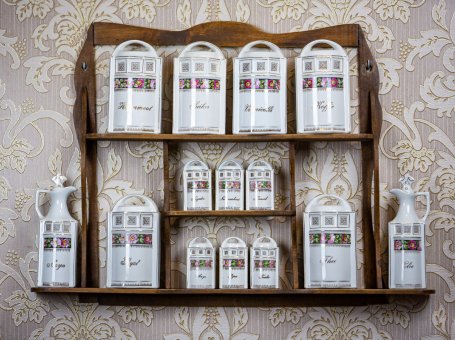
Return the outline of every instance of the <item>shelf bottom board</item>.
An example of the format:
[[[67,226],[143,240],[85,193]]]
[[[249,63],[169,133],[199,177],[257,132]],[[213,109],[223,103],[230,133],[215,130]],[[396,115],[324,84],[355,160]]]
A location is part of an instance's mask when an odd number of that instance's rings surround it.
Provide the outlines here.
[[[37,293],[72,294],[78,294],[80,302],[96,302],[102,305],[151,305],[174,306],[208,306],[233,307],[237,306],[252,307],[297,306],[357,306],[390,303],[390,299],[397,299],[402,295],[426,298],[436,291],[429,289],[295,289],[286,290],[278,289],[146,289],[124,288],[46,288],[36,287],[31,290]]]

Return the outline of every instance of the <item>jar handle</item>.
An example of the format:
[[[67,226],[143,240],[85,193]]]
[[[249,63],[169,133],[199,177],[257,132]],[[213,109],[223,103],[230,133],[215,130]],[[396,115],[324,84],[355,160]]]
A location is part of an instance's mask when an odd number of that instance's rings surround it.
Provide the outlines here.
[[[40,206],[39,205],[39,197],[41,193],[47,193],[51,191],[47,189],[39,189],[36,191],[35,198],[35,209],[40,219],[44,219],[45,217],[41,210]]]
[[[426,222],[425,221],[427,218],[430,212],[430,197],[429,192],[419,192],[415,193],[416,198],[418,196],[425,196],[426,200],[426,211],[423,217],[422,216],[422,221]]]
[[[123,203],[132,198],[136,198],[144,202],[145,204],[143,205],[147,206],[156,212],[158,212],[158,209],[154,201],[148,197],[143,195],[134,194],[130,194],[125,196],[118,201],[113,208],[113,211],[118,210],[119,207],[123,205]]]
[[[123,51],[125,47],[126,47],[133,44],[141,45],[143,47],[149,52],[154,56],[152,57],[158,57],[156,52],[154,48],[149,44],[143,41],[139,40],[130,40],[126,41],[117,46],[112,55],[112,57],[115,57],[118,53]]]
[[[324,39],[319,39],[321,40],[316,40],[311,42],[304,47],[300,55],[301,57],[310,52],[313,47],[318,44],[326,44],[330,46],[344,56],[346,56],[346,53],[342,46],[332,41]]]
[[[306,212],[311,211],[314,205],[324,198],[329,198],[334,199],[341,203],[344,209],[350,211],[352,210],[348,202],[342,198],[336,195],[330,194],[322,194],[324,195],[320,195],[312,199],[305,209]]]
[[[284,58],[284,56],[278,46],[270,42],[262,40],[257,40],[259,41],[254,41],[249,43],[243,47],[238,56],[238,58],[242,58],[246,52],[250,50],[253,47],[257,45],[265,45],[273,51],[278,54],[280,58]]]
[[[223,54],[219,48],[215,45],[211,43],[203,41],[198,41],[200,42],[195,42],[188,45],[183,49],[179,56],[179,58],[185,56],[187,52],[189,52],[194,48],[198,46],[204,46],[208,48],[212,51],[216,53],[219,59],[225,59]]]

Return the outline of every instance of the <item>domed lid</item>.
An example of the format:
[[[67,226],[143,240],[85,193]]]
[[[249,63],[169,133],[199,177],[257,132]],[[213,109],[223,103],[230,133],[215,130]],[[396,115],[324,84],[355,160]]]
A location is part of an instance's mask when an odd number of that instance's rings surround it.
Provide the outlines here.
[[[222,242],[221,248],[244,248],[246,247],[246,243],[241,239],[237,237],[230,237],[226,239]]]
[[[253,242],[253,247],[256,248],[277,248],[277,244],[275,240],[273,238],[266,236],[258,238]]]
[[[226,160],[219,165],[218,170],[243,170],[243,167],[239,161],[235,160]]]
[[[199,160],[194,160],[187,162],[184,167],[184,171],[200,170],[205,171],[209,171],[209,167],[203,162]]]
[[[190,241],[188,245],[189,248],[209,248],[213,249],[213,246],[209,239],[205,237],[197,237],[190,240]]]

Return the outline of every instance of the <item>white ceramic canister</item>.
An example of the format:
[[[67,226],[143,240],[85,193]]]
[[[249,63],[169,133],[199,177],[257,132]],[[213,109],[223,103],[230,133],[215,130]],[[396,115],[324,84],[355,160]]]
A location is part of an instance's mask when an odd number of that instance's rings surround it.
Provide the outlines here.
[[[220,49],[211,43],[201,41],[190,44],[183,49],[178,58],[174,58],[173,133],[178,134],[186,133],[193,134],[225,134],[226,97],[226,60]]]
[[[224,240],[219,251],[220,265],[219,270],[220,274],[219,285],[221,289],[226,288],[235,289],[248,288],[248,248],[243,240],[236,237],[230,237]]]
[[[215,252],[213,245],[206,237],[196,237],[189,242],[187,252],[187,288],[205,289],[206,288],[215,288],[215,275],[216,271]]]
[[[232,160],[227,160],[220,164],[216,172],[216,210],[244,210],[244,170],[242,165],[238,161]]]
[[[143,41],[135,40],[130,40],[121,44],[115,49],[110,62],[110,85],[109,108],[109,117],[108,132],[157,133],[161,133],[161,106],[162,60],[157,54],[153,47]]]
[[[304,264],[305,288],[356,288],[356,253],[355,214],[347,201],[335,195],[319,195],[309,202],[305,210],[304,217]]]
[[[272,43],[265,41],[255,41],[244,46],[240,52],[238,57],[234,58],[234,83],[233,94],[234,98],[233,113],[233,134],[246,133],[286,133],[287,129],[286,88],[286,60],[279,47]],[[264,45],[268,48],[259,48],[260,45]]]
[[[252,289],[261,288],[279,288],[279,248],[277,245],[276,241],[269,237],[265,236],[259,238],[254,241],[250,251],[250,284]]]
[[[108,231],[107,282],[107,287],[130,288],[159,288],[160,280],[160,215],[157,206],[150,198],[140,195],[127,195],[118,201],[111,212],[108,215]]]
[[[412,188],[413,178],[406,174],[400,181],[402,185],[402,189],[392,189],[391,193],[397,196],[400,204],[398,212],[395,218],[388,223],[389,241],[389,288],[419,289],[426,288],[425,236],[425,222],[430,212],[430,201],[429,192],[414,192]],[[424,196],[426,200],[426,212],[422,218],[419,217],[415,208],[415,201],[418,196]]]
[[[194,160],[185,164],[183,171],[184,191],[184,210],[212,210],[212,194],[211,171],[206,164],[198,160]]]
[[[297,133],[328,133],[332,132],[347,133],[351,132],[350,112],[349,107],[350,103],[349,78],[349,64],[347,55],[344,49],[335,42],[327,40],[315,40],[304,47],[299,57],[295,58],[296,82],[296,99]],[[314,49],[317,44],[324,44],[329,45],[331,49]]]
[[[275,196],[274,187],[274,171],[271,165],[264,161],[255,161],[248,166],[247,173],[247,177],[246,210],[274,210],[274,200]]]
[[[40,220],[39,254],[38,273],[38,281],[37,286],[44,287],[76,287],[76,265],[78,222],[70,216],[67,206],[67,200],[69,195],[77,190],[74,186],[64,187],[65,177],[59,174],[52,179],[56,186],[51,190],[36,190],[35,208]],[[46,215],[43,214],[40,208],[39,198],[42,192],[50,196],[50,206]]]

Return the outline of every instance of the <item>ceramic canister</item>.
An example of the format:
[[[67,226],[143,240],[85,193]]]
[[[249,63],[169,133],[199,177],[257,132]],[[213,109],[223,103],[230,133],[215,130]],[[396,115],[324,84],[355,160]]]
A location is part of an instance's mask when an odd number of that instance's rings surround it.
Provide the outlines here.
[[[108,216],[108,237],[107,276],[107,287],[132,288],[159,288],[160,258],[160,232],[159,228],[160,216],[157,206],[150,198],[140,195],[127,195],[118,201]]]
[[[226,87],[226,60],[221,50],[211,43],[205,42],[195,42],[185,47],[178,57],[174,59],[174,85],[173,108],[173,133],[225,134],[225,129],[226,101],[225,97]]]
[[[397,196],[400,204],[398,212],[395,218],[389,222],[388,228],[389,236],[389,288],[426,288],[425,235],[425,222],[430,212],[430,201],[429,192],[414,192],[412,188],[412,184],[414,180],[411,176],[407,175],[400,179],[402,185],[402,189],[392,189],[391,193]],[[418,196],[424,196],[426,200],[426,212],[422,218],[418,216],[415,206],[415,201]]]
[[[297,127],[297,133],[323,133],[332,132],[349,133],[351,130],[349,104],[350,97],[349,86],[349,66],[347,54],[341,46],[334,42],[327,40],[317,40],[307,44],[302,51],[300,56],[295,59],[296,79],[296,93],[297,105],[296,109]],[[319,44],[325,44],[330,46],[330,49],[315,49],[314,47]]]
[[[286,133],[287,129],[286,92],[286,59],[278,47],[270,42],[264,41],[254,41],[243,47],[237,58],[234,58],[234,84],[233,93],[234,97],[233,114],[233,133]],[[267,48],[258,48],[263,44]]]
[[[252,289],[259,288],[279,288],[279,248],[277,245],[276,241],[269,237],[265,236],[259,238],[254,241],[250,251],[250,283]]]
[[[304,258],[305,288],[356,288],[356,258],[355,215],[347,201],[335,195],[319,195],[309,202],[305,210],[304,217]]]
[[[200,289],[209,288],[215,288],[215,275],[216,271],[215,252],[213,245],[206,237],[196,237],[189,242],[187,252],[187,288],[202,288]]]
[[[67,201],[68,197],[71,193],[76,191],[76,187],[64,187],[65,177],[59,174],[52,179],[56,186],[51,190],[37,190],[36,194],[35,207],[40,220],[39,254],[38,273],[38,281],[37,286],[46,287],[76,287],[76,265],[78,222],[70,216],[67,206]],[[50,208],[45,216],[41,210],[39,198],[42,193],[47,194],[50,198]]]
[[[248,288],[248,248],[242,239],[235,237],[229,237],[223,241],[219,253],[220,262],[219,275],[220,275],[219,284],[220,288],[228,288],[235,289]]]
[[[246,210],[274,210],[274,200],[275,196],[274,189],[274,171],[271,165],[264,161],[255,161],[248,166],[247,173],[247,177]]]
[[[135,40],[130,40],[119,45],[115,50],[111,58],[110,65],[110,86],[109,109],[109,117],[108,132],[114,132],[161,133],[161,90],[162,68],[162,59],[157,54],[153,47],[143,41]]]
[[[238,162],[234,160],[227,160],[220,164],[216,172],[216,210],[244,210],[244,170],[242,165]]]
[[[194,160],[185,164],[183,171],[184,191],[184,210],[212,210],[212,194],[211,171],[206,164],[198,160]]]

